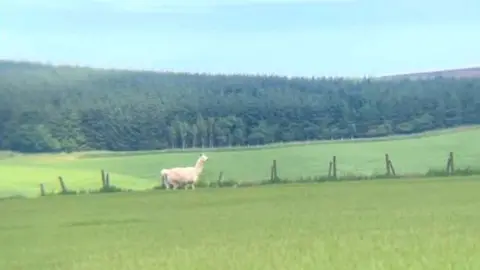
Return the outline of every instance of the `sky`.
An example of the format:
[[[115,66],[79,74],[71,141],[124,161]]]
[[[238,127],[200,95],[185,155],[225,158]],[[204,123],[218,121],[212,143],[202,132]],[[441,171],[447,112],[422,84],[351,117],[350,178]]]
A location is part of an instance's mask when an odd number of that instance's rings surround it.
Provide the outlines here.
[[[275,74],[289,76],[335,76],[362,77],[480,66],[480,0],[443,1],[439,0],[247,0],[61,0],[0,0],[0,59],[16,60],[107,68],[209,73]]]

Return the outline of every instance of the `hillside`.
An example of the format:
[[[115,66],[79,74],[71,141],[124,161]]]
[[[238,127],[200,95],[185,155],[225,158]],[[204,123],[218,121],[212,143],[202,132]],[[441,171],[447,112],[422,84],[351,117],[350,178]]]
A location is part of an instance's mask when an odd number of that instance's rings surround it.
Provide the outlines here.
[[[459,80],[448,78],[436,78],[424,81],[355,80],[339,78],[291,78],[272,76],[218,75],[111,70],[76,67],[67,67],[0,61],[0,150],[27,152],[44,152],[102,150],[124,151],[200,147],[223,147],[267,144],[281,142],[351,138],[368,138],[399,134],[408,134],[463,125],[480,124],[480,79],[474,78]]]
[[[383,76],[380,78],[387,79],[432,79],[436,77],[455,78],[480,78],[480,67],[474,67],[470,68],[456,69],[443,70],[428,72],[411,73],[405,74],[400,74],[388,76]]]

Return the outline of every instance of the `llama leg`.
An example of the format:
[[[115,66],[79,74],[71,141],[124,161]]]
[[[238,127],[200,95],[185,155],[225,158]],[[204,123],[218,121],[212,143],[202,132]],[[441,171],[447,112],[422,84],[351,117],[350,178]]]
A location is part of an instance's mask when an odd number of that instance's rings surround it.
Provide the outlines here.
[[[166,174],[164,177],[164,184],[166,189],[170,189],[171,184],[169,180],[168,181],[168,177]]]
[[[163,184],[165,189],[169,189],[169,185],[167,179],[166,178],[168,177],[164,176],[163,179]]]

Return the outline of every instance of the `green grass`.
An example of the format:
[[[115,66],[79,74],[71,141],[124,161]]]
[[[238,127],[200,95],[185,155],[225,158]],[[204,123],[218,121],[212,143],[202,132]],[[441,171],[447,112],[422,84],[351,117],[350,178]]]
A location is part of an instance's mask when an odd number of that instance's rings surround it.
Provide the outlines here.
[[[75,270],[114,269],[118,270],[189,269],[205,270],[218,269],[240,270],[343,269],[411,270],[480,269],[480,200],[478,195],[480,180],[474,177],[451,178],[442,179],[382,180],[312,184],[273,185],[246,189],[200,189],[193,191],[161,191],[73,196],[57,196],[26,200],[0,200],[0,244],[0,269]]]
[[[4,166],[0,165],[0,169],[4,175],[14,176],[16,181],[5,181],[1,184],[0,197],[4,197],[13,195],[34,196],[39,195],[39,183],[43,183],[47,193],[57,193],[61,191],[58,176],[65,176],[64,180],[68,188],[72,190],[79,190],[98,189],[101,185],[101,175],[100,171],[90,170],[84,170],[69,168],[55,168],[36,166],[19,166],[14,165]],[[139,181],[138,178],[128,175],[111,173],[110,177],[115,180],[115,184],[126,187],[133,190],[141,190],[153,187],[144,181]]]
[[[475,169],[480,169],[480,144],[475,143],[480,135],[480,127],[465,128],[430,132],[422,135],[393,137],[373,140],[298,143],[268,146],[262,148],[220,149],[203,150],[210,157],[200,181],[216,181],[219,173],[223,171],[226,180],[243,181],[261,181],[269,178],[271,161],[276,158],[278,165],[278,173],[281,178],[296,179],[303,177],[327,175],[329,162],[333,155],[337,155],[339,176],[366,175],[385,174],[384,154],[389,153],[398,174],[424,174],[430,169],[444,170],[449,151],[455,152],[456,168],[465,168],[469,166]],[[57,177],[62,176],[70,188],[96,189],[101,185],[100,170],[105,169],[111,173],[111,183],[124,188],[135,189],[147,189],[159,184],[159,171],[165,167],[193,165],[197,158],[199,151],[172,152],[152,151],[121,153],[101,152],[62,154],[26,155],[7,153],[0,160],[0,197],[10,194],[37,195],[39,183],[46,183],[49,190],[59,188]]]

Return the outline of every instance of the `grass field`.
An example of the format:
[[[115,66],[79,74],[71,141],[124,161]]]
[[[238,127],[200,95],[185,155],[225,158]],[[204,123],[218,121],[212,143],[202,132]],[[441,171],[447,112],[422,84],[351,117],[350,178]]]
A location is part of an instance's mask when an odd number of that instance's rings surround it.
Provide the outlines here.
[[[210,158],[200,181],[216,181],[219,173],[223,171],[226,180],[245,181],[259,181],[269,179],[271,160],[276,159],[278,163],[278,173],[281,178],[296,179],[302,177],[326,175],[328,170],[328,163],[333,155],[337,155],[339,175],[368,175],[385,173],[384,154],[389,153],[398,174],[424,173],[430,169],[444,169],[448,153],[454,150],[456,159],[456,168],[464,168],[468,166],[479,170],[480,158],[480,144],[474,143],[480,135],[480,127],[465,128],[439,131],[408,137],[397,137],[379,140],[319,142],[318,143],[277,145],[258,148],[203,150]],[[159,171],[164,167],[193,165],[200,152],[156,152],[152,151],[123,153],[99,152],[63,154],[21,155],[9,153],[0,154],[0,197],[21,194],[27,196],[35,196],[39,194],[39,184],[44,182],[48,191],[59,190],[57,177],[62,176],[70,189],[82,189],[97,188],[101,185],[100,170],[104,169],[110,172],[112,184],[125,188],[141,190],[159,185]]]
[[[437,179],[391,180],[378,180],[354,182],[329,182],[321,184],[298,184],[238,189],[200,189],[193,191],[156,191],[77,196],[58,196],[33,199],[16,199],[0,201],[0,244],[0,269],[72,270],[114,269],[118,270],[189,269],[206,270],[219,269],[240,270],[343,269],[412,270],[480,269],[480,198],[478,194],[480,183],[476,177]]]

